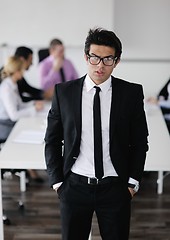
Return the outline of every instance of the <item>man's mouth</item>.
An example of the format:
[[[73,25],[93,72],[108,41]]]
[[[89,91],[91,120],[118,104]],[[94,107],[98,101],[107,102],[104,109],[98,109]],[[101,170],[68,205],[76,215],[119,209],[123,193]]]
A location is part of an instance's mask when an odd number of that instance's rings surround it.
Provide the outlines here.
[[[105,73],[102,71],[97,71],[95,72],[99,75],[103,75]]]

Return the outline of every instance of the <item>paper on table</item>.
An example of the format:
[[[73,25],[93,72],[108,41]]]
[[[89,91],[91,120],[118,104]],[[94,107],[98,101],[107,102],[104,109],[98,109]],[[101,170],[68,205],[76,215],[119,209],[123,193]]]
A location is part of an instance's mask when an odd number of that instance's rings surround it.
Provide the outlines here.
[[[44,137],[45,133],[46,132],[42,131],[26,130],[25,131],[21,131],[15,138],[13,141],[13,142],[20,143],[25,143],[38,144],[42,144],[44,141]]]

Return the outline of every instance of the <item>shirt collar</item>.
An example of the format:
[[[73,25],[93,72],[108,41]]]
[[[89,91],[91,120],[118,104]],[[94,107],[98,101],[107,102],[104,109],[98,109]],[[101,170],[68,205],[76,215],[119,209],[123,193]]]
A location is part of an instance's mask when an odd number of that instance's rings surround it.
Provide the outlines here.
[[[89,76],[90,75],[86,75],[85,81],[84,84],[86,88],[87,92],[94,88],[94,86],[96,86],[100,87],[102,92],[106,92],[110,89],[111,85],[111,76],[105,81],[101,84],[97,85],[93,82]]]

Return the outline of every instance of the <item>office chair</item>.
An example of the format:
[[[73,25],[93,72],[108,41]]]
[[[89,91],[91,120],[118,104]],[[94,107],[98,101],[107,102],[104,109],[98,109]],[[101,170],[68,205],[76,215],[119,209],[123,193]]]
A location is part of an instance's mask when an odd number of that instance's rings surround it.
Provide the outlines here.
[[[38,51],[38,55],[39,63],[47,57],[49,56],[49,49],[47,48],[43,48],[45,49],[41,49]]]

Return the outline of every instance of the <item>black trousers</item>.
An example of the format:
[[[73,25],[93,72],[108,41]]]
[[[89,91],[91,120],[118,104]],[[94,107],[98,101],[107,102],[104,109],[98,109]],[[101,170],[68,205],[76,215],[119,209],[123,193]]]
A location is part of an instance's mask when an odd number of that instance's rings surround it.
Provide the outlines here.
[[[89,184],[86,182],[79,180],[75,174],[71,174],[63,183],[58,190],[58,195],[60,199],[61,220],[62,224],[62,240],[88,240],[89,235],[91,230],[91,226],[93,214],[95,212],[97,217],[100,233],[103,240],[128,240],[129,236],[130,219],[131,199],[131,195],[127,187],[125,187],[117,177],[110,177],[108,181],[100,184],[95,185]]]

